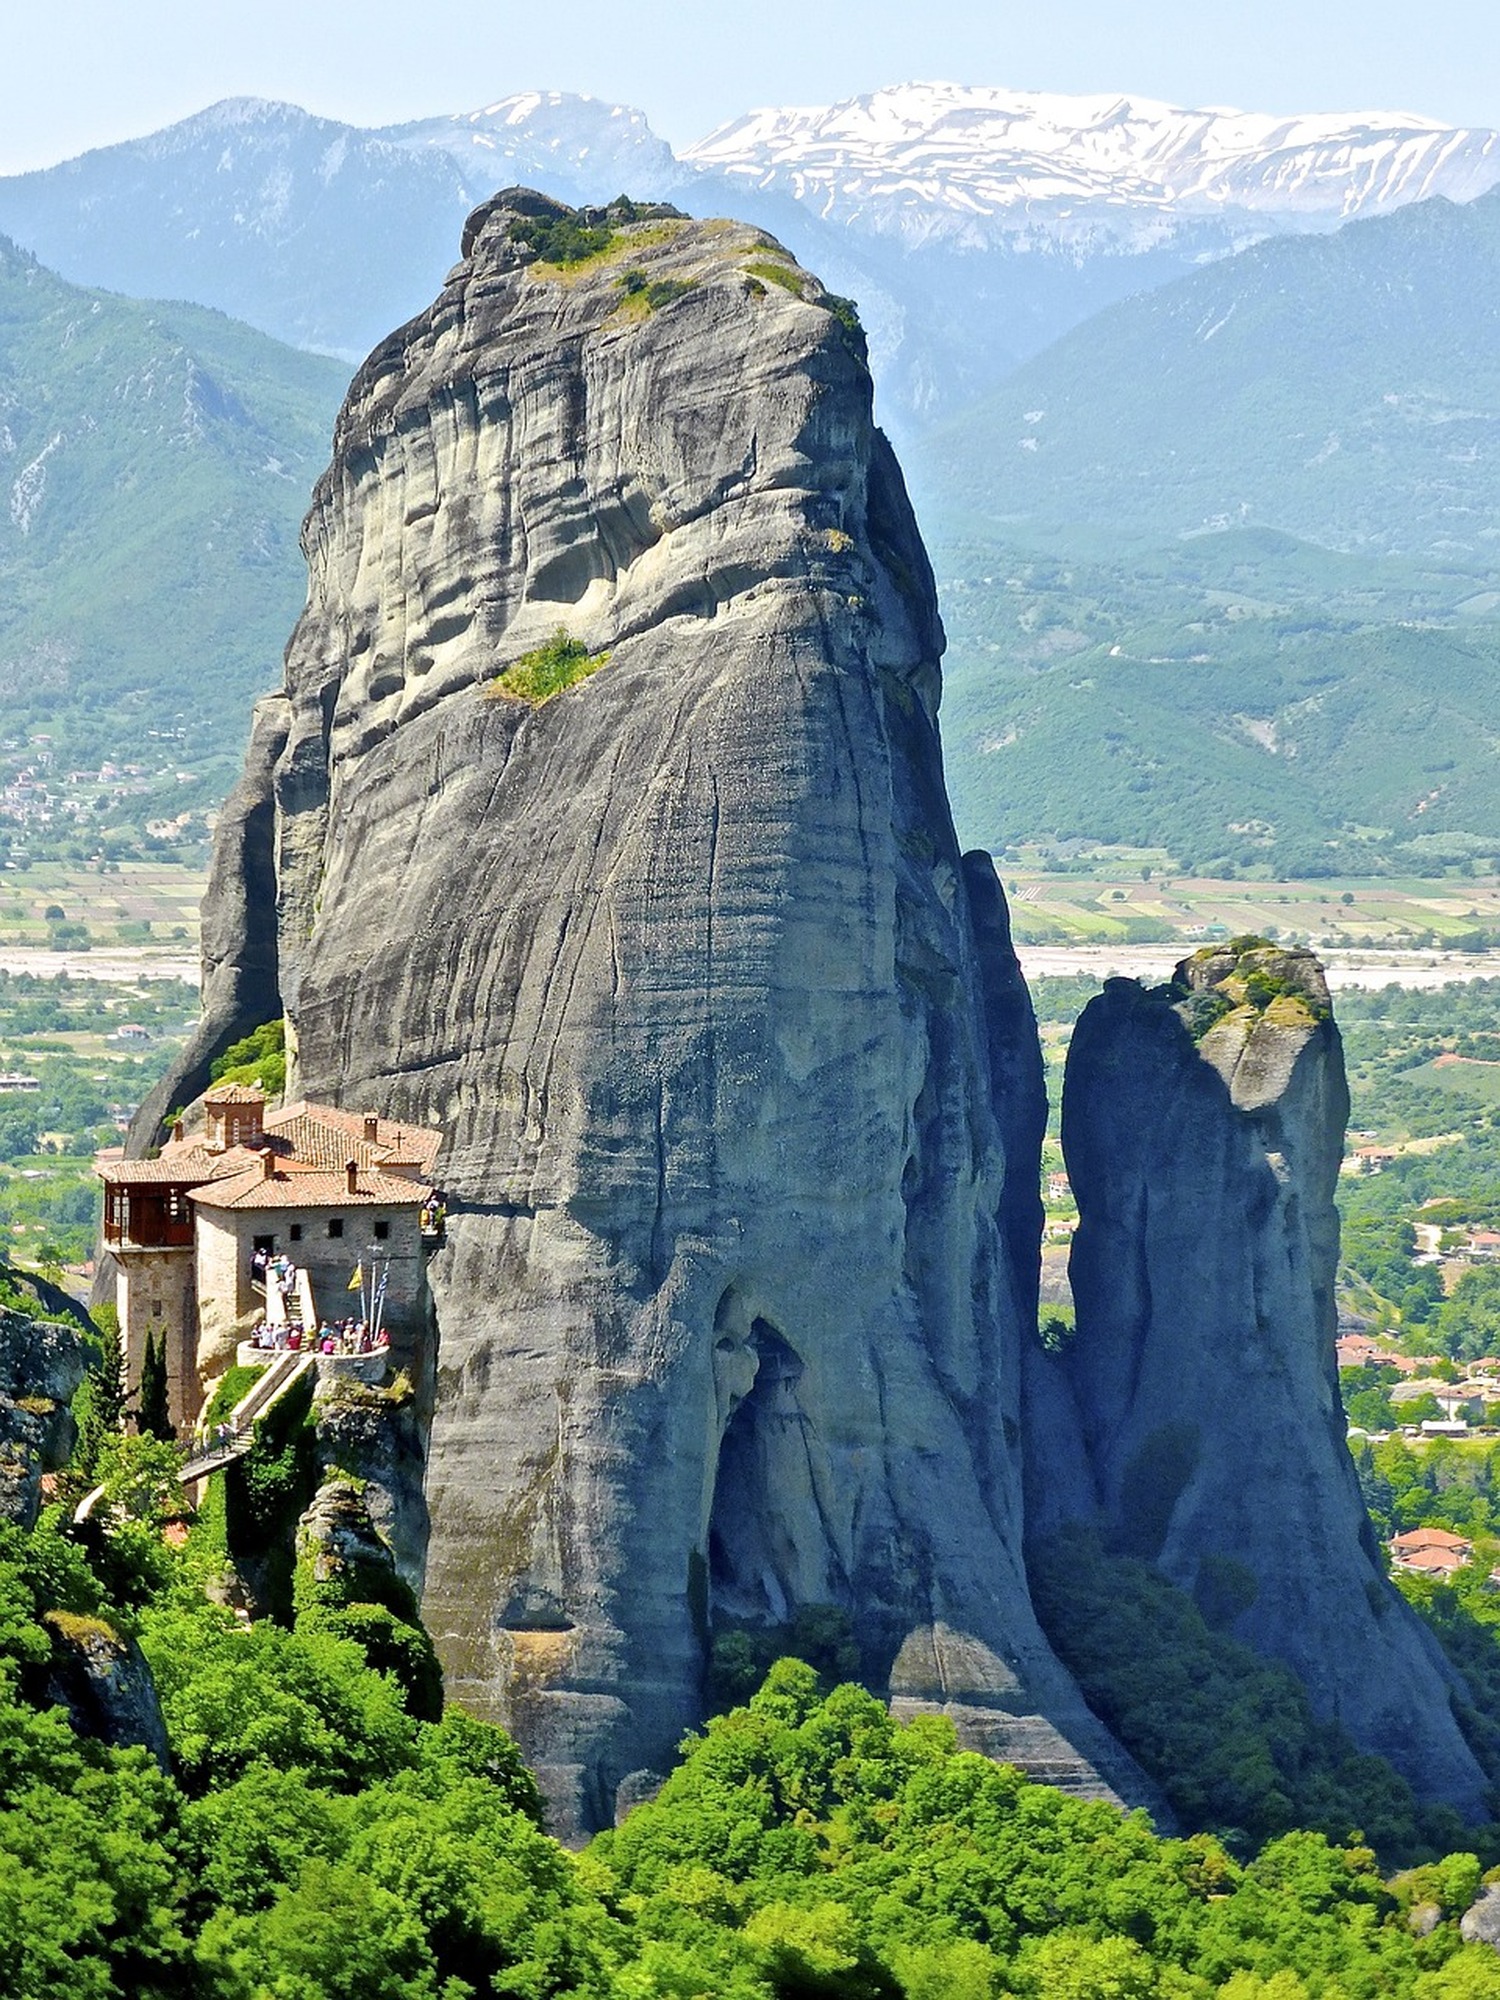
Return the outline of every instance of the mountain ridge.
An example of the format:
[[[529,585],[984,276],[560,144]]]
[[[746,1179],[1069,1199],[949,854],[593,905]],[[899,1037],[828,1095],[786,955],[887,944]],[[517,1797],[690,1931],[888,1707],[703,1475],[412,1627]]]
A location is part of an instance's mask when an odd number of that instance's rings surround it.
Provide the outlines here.
[[[538,186],[578,206],[626,193],[741,218],[771,231],[862,305],[884,418],[907,432],[996,385],[1015,366],[1103,307],[1280,231],[1333,228],[1345,214],[1438,191],[1467,198],[1500,172],[1497,137],[1392,113],[1356,146],[1359,121],[1180,112],[1148,100],[1033,98],[1047,113],[997,151],[991,127],[1024,93],[901,85],[846,106],[754,115],[675,156],[638,110],[567,92],[529,91],[493,99],[476,111],[359,128],[266,99],[232,98],[154,133],[0,182],[0,226],[71,280],[147,297],[182,296],[222,309],[281,339],[353,360],[421,308],[448,269],[454,231],[471,208],[506,183]],[[888,167],[873,175],[867,132],[857,197],[824,199],[828,162],[797,166],[786,130],[763,159],[743,136],[747,123],[879,119],[889,113]],[[1186,200],[1168,186],[1208,184],[1217,197]]]
[[[49,730],[60,764],[168,756],[203,782],[191,790],[169,770],[164,779],[174,809],[214,805],[240,732],[231,707],[264,683],[281,651],[284,622],[299,601],[296,555],[305,484],[325,448],[342,371],[200,306],[123,298],[67,284],[26,251],[0,237],[0,688],[11,751],[32,727]],[[102,828],[80,823],[78,838],[101,839]]]
[[[1085,249],[1097,240],[1124,249],[1156,245],[1182,221],[1218,220],[1232,239],[1290,227],[1330,227],[1355,215],[1383,211],[1437,194],[1468,200],[1500,182],[1500,133],[1446,126],[1405,113],[1278,115],[1178,106],[1140,96],[1076,96],[946,84],[905,84],[825,106],[749,112],[685,149],[683,157],[762,188],[783,187],[852,225],[927,240],[936,232],[976,248],[1000,236]]]

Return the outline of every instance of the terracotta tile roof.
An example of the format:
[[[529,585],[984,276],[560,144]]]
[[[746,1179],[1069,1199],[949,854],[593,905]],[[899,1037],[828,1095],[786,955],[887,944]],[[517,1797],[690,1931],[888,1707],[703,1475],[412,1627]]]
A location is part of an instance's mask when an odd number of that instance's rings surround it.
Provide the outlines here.
[[[1433,1547],[1414,1551],[1397,1559],[1397,1567],[1434,1575],[1447,1575],[1455,1573],[1463,1566],[1465,1558],[1461,1551]]]
[[[264,1132],[253,1146],[240,1145],[213,1152],[197,1138],[165,1147],[155,1160],[99,1160],[97,1170],[106,1183],[130,1185],[158,1184],[192,1186],[223,1182],[248,1172],[263,1176],[262,1151],[276,1153],[278,1172],[335,1174],[342,1190],[346,1165],[352,1158],[363,1175],[399,1182],[402,1193],[379,1199],[425,1200],[432,1191],[425,1183],[443,1141],[441,1130],[376,1118],[374,1139],[365,1138],[366,1117],[301,1100],[266,1117]],[[260,1103],[263,1094],[232,1084],[208,1093],[204,1101],[225,1104]],[[288,1199],[278,1197],[263,1205],[288,1206]],[[297,1199],[320,1205],[312,1196],[302,1195]]]
[[[365,1206],[423,1206],[431,1199],[432,1189],[422,1183],[365,1169],[357,1174],[355,1192],[350,1192],[345,1172],[291,1165],[279,1167],[269,1179],[258,1162],[252,1169],[193,1191],[190,1197],[198,1207],[252,1211],[287,1208],[349,1208]]]
[[[262,1105],[265,1101],[265,1090],[258,1085],[247,1085],[235,1083],[226,1083],[214,1087],[204,1093],[202,1101],[207,1104],[222,1105]]]
[[[267,1134],[288,1141],[298,1159],[318,1166],[341,1169],[351,1157],[361,1166],[378,1167],[395,1161],[430,1171],[444,1138],[440,1130],[382,1118],[375,1119],[375,1138],[366,1139],[366,1116],[303,1100],[284,1107],[265,1118]]]
[[[1389,1546],[1395,1551],[1403,1553],[1425,1547],[1467,1550],[1473,1546],[1470,1539],[1436,1527],[1420,1527],[1402,1533],[1394,1537]]]
[[[180,1146],[169,1146],[154,1160],[100,1160],[96,1170],[106,1183],[133,1185],[162,1184],[188,1186],[206,1183],[242,1173],[254,1165],[259,1172],[259,1154],[251,1149],[236,1146],[216,1153],[192,1143]]]

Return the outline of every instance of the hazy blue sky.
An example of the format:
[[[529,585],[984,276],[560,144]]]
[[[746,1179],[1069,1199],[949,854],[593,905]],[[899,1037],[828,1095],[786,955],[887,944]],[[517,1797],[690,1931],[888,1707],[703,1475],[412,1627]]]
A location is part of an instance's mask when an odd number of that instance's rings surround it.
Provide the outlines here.
[[[276,96],[361,124],[471,107],[528,86],[582,90],[638,105],[666,137],[681,144],[756,103],[824,102],[915,77],[1068,91],[1116,91],[1266,110],[1405,108],[1452,121],[1500,125],[1500,0],[1067,0],[720,0],[530,0],[254,0],[30,0],[7,7],[0,75],[0,172],[51,162],[92,146],[150,130],[228,94]]]

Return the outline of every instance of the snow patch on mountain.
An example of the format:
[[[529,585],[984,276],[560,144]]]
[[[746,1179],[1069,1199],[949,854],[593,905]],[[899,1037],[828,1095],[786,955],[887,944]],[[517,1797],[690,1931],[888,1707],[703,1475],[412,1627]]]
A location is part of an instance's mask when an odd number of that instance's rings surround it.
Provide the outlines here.
[[[1158,247],[1186,226],[1214,218],[1243,241],[1276,229],[1319,229],[1439,194],[1463,202],[1500,183],[1500,133],[1454,128],[1406,113],[1319,114],[1285,117],[1220,108],[1187,109],[1146,98],[1060,95],[938,83],[912,83],[886,89],[836,105],[758,110],[732,121],[685,151],[684,159],[762,190],[789,193],[830,220],[919,242],[947,237],[972,246],[1049,238],[1078,249]]]

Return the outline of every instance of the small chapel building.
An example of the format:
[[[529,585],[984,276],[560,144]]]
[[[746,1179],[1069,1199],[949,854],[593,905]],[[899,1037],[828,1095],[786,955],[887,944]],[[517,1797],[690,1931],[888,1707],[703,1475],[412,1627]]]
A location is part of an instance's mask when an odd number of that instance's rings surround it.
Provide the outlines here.
[[[136,1390],[149,1338],[165,1352],[171,1417],[179,1431],[194,1424],[203,1402],[203,1381],[222,1373],[265,1310],[265,1264],[281,1257],[297,1269],[298,1296],[327,1318],[346,1317],[353,1285],[379,1282],[383,1318],[394,1339],[417,1332],[426,1307],[426,1253],[437,1213],[432,1171],[443,1136],[437,1130],[300,1100],[270,1112],[260,1087],[225,1084],[202,1097],[203,1130],[186,1138],[180,1125],[156,1159],[106,1161],[98,1170],[104,1183],[104,1244],[117,1263],[116,1298],[127,1387]]]

